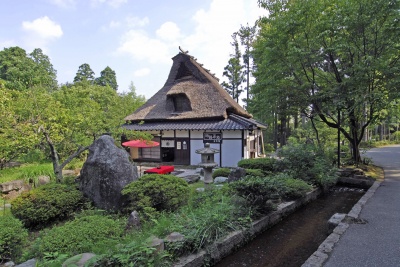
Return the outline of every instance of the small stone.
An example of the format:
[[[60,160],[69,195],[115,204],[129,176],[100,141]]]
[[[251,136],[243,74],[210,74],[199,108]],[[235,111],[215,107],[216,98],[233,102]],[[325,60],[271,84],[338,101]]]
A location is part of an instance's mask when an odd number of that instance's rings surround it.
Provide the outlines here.
[[[226,177],[219,176],[215,178],[214,179],[214,183],[217,184],[222,183],[226,183],[228,180],[228,178]]]
[[[196,188],[196,191],[199,192],[204,192],[205,190],[205,188]]]
[[[87,262],[96,255],[92,253],[83,253],[74,256],[66,260],[62,265],[62,267],[68,267],[72,266],[77,267],[84,267]]]
[[[243,178],[246,174],[246,170],[244,168],[236,167],[238,168],[233,168],[230,173],[228,177],[228,182],[238,181],[239,180]]]
[[[151,242],[150,246],[156,248],[156,251],[159,252],[163,252],[164,250],[164,242],[163,240],[156,237],[154,237]]]
[[[132,212],[129,217],[128,220],[126,228],[128,230],[133,228],[138,229],[142,228],[141,227],[141,223],[139,214],[136,210]]]
[[[189,175],[182,177],[183,179],[189,183],[189,184],[194,183],[200,180],[200,175]]]
[[[167,242],[174,242],[183,241],[184,239],[184,235],[181,234],[177,232],[172,232],[172,233],[168,235],[165,239]]]
[[[36,265],[36,259],[31,259],[25,262],[15,266],[16,267],[35,267]]]

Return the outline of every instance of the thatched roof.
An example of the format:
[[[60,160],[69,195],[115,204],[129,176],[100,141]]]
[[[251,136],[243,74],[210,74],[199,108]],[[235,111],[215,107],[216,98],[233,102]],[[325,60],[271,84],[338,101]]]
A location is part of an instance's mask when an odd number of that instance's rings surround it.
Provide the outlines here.
[[[202,119],[219,118],[224,119],[228,118],[229,114],[236,114],[248,118],[253,117],[239,105],[222,87],[219,83],[217,78],[207,70],[186,52],[181,52],[173,58],[173,64],[170,71],[169,76],[164,86],[142,106],[133,113],[125,118],[126,121],[145,121],[174,120]]]

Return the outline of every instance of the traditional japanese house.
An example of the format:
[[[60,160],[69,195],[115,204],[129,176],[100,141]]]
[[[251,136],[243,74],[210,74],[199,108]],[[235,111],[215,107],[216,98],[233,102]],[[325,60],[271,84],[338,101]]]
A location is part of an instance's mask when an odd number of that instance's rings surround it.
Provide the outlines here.
[[[142,106],[133,113],[125,118],[126,124],[122,125],[127,129],[148,132],[154,135],[154,141],[160,142],[160,146],[149,148],[140,148],[130,153],[135,161],[154,162],[167,162],[177,165],[197,165],[201,160],[199,155],[194,152],[198,149],[204,147],[204,143],[210,143],[212,148],[220,149],[220,153],[215,155],[215,160],[221,167],[230,167],[237,166],[237,162],[244,158],[253,158],[263,156],[263,145],[262,130],[267,126],[258,122],[231,97],[220,85],[218,79],[186,52],[182,51],[173,58],[173,63],[167,80],[164,86]]]

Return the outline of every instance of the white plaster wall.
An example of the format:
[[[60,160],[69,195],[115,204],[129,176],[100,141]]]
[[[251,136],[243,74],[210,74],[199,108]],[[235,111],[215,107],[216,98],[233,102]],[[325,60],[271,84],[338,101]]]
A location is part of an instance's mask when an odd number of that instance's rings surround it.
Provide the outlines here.
[[[191,131],[191,138],[203,138],[203,132],[205,131]]]
[[[237,162],[241,160],[242,159],[241,154],[242,156],[241,149],[242,144],[241,140],[223,140],[222,145],[222,167],[237,167]]]
[[[176,137],[189,137],[189,133],[186,129],[185,131],[176,131]]]
[[[190,146],[191,144],[191,154],[190,156],[191,160],[190,165],[199,165],[197,164],[201,162],[201,155],[196,153],[195,151],[198,149],[204,148],[204,144],[202,140],[191,140]],[[218,165],[219,167],[220,157],[220,153],[216,153],[218,154],[214,154],[214,160]],[[210,144],[210,146],[211,148],[220,149],[219,144]]]
[[[163,136],[161,137],[166,138],[173,138],[174,136],[174,132],[172,131],[163,131]]]
[[[229,131],[229,130],[227,131],[223,131],[223,138],[241,138],[242,136],[242,134],[240,130],[235,130]]]

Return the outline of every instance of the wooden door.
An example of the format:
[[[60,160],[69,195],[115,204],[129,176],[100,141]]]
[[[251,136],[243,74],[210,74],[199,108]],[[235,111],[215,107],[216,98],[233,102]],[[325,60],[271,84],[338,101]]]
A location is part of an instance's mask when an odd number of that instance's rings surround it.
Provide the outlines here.
[[[188,138],[176,138],[175,141],[176,141],[175,148],[175,155],[174,164],[181,165],[190,165],[190,139]]]

